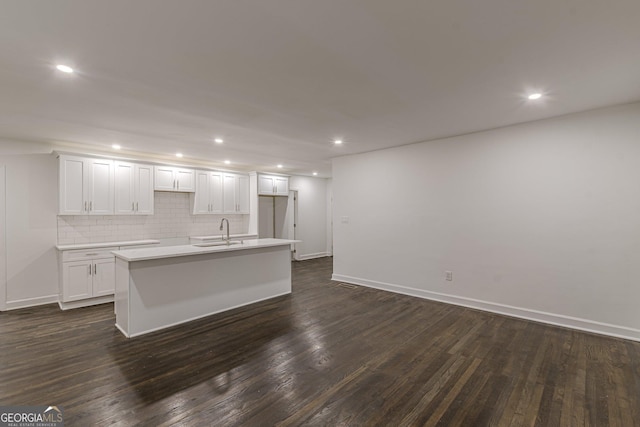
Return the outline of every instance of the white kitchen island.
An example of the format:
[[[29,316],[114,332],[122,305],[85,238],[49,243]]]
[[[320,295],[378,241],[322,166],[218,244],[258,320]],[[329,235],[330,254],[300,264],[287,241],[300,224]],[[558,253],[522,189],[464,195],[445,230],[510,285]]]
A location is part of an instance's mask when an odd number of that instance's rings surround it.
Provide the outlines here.
[[[192,245],[171,246],[113,251],[116,258],[116,281],[115,300],[116,326],[126,337],[133,337],[259,301],[291,293],[291,244],[299,241],[279,239],[244,240],[242,244],[203,247]]]

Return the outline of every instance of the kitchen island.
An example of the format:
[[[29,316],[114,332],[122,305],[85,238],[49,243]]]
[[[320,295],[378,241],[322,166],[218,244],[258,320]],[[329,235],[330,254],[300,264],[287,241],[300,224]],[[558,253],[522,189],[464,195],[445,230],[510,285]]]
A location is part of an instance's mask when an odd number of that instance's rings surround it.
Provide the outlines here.
[[[210,246],[186,245],[123,250],[113,252],[116,258],[116,280],[115,301],[116,327],[127,337],[137,336],[259,301],[291,293],[291,244],[299,241],[280,239],[252,239],[229,245],[221,244]]]

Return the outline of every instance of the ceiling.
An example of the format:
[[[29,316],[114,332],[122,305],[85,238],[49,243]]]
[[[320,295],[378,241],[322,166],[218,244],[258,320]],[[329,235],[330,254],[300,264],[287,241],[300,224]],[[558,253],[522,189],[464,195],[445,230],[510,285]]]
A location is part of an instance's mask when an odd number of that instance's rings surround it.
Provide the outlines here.
[[[108,150],[116,142],[126,151],[172,158],[179,150],[186,158],[221,165],[226,158],[238,169],[274,170],[279,162],[286,173],[331,175],[330,158],[461,134],[601,107],[640,100],[640,1],[634,0],[467,0],[427,1],[413,0],[215,0],[67,0],[45,1],[3,0],[0,23],[0,138]],[[77,72],[69,75],[54,69],[58,63],[72,66]],[[536,103],[525,98],[531,91],[545,94]],[[336,137],[345,140],[340,147],[331,143]],[[224,137],[224,144],[214,144],[213,137]]]

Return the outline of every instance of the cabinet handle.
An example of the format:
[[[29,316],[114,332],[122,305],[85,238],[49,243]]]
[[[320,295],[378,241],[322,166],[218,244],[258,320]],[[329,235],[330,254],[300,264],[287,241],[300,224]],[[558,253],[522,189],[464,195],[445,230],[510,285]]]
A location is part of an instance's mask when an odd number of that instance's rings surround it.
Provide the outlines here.
[[[179,191],[179,178],[177,181],[177,188]]]
[[[84,210],[86,213],[87,209],[87,203],[85,200],[84,205]]]
[[[91,213],[92,209],[92,201],[90,201],[89,204],[89,210]]]
[[[89,253],[85,254],[85,256],[96,256],[99,254],[97,253]]]
[[[97,273],[97,264],[94,264],[94,275],[98,274]]]
[[[133,202],[132,203],[132,211],[135,211],[135,206]]]
[[[139,211],[139,206],[137,201],[136,204],[136,212]]]
[[[176,181],[174,178],[173,185],[174,190],[176,187]]]
[[[88,265],[88,274],[91,275],[92,275],[92,272],[91,265]]]

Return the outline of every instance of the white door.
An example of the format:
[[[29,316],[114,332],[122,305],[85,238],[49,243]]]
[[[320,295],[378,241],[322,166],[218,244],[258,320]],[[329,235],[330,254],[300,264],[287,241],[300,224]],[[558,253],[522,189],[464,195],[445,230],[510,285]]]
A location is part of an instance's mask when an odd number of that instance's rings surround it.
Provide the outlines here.
[[[211,195],[210,182],[210,173],[206,171],[196,171],[196,189],[194,199],[194,214],[207,214],[211,212],[210,193]]]
[[[288,184],[288,178],[286,177],[274,177],[274,183],[275,193],[273,194],[280,196],[287,196],[289,195]]]
[[[90,262],[84,261],[62,262],[63,300],[65,302],[88,298],[92,297],[92,281],[93,273],[92,268],[93,264]]]
[[[212,172],[209,177],[210,181],[210,195],[209,199],[211,207],[211,213],[218,214],[223,213],[223,175],[220,173]]]
[[[115,201],[114,214],[133,214],[135,211],[135,193],[134,178],[135,168],[133,164],[124,162],[116,162],[114,168],[115,182],[114,195]]]
[[[84,178],[86,165],[85,159],[71,156],[60,156],[59,161],[59,213],[63,215],[79,215],[86,214],[88,210],[87,205],[87,197]]]
[[[270,176],[258,175],[258,193],[262,195],[273,195],[275,190],[274,187],[274,182],[272,177]]]
[[[154,186],[155,190],[160,191],[173,191],[175,188],[175,183],[174,168],[170,167],[160,166],[154,166]]]
[[[136,214],[151,215],[154,213],[154,195],[153,172],[153,166],[149,165],[135,165],[134,190],[136,207],[135,208]]]
[[[93,295],[94,297],[114,294],[115,290],[115,260],[112,258],[107,258],[105,259],[98,259],[93,261]]]
[[[238,211],[237,213],[244,214],[249,214],[249,203],[250,198],[249,181],[249,176],[238,176],[238,182],[237,189],[238,193],[237,197]]]
[[[176,191],[185,192],[195,192],[195,171],[191,169],[182,169],[179,168],[175,169],[176,177]]]
[[[230,174],[224,174],[223,179],[223,212],[226,214],[232,214],[237,213],[237,176]]]
[[[88,199],[90,204],[89,214],[94,215],[106,215],[113,214],[114,210],[113,185],[113,160],[89,159],[89,179],[88,181],[89,195]]]

